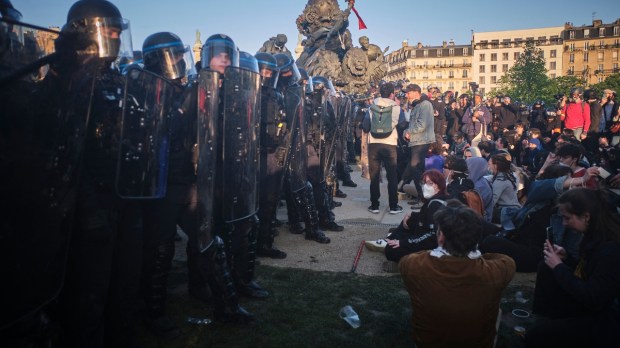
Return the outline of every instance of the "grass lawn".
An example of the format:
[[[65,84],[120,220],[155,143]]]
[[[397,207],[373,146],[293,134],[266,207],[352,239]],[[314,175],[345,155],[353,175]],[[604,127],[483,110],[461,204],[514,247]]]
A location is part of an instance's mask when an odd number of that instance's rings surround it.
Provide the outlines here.
[[[257,317],[257,323],[248,327],[236,327],[217,324],[203,325],[190,324],[186,322],[187,317],[212,318],[211,310],[204,308],[202,304],[188,295],[186,289],[186,263],[175,262],[175,271],[171,278],[169,312],[181,328],[183,335],[176,340],[168,341],[157,339],[142,329],[142,342],[145,347],[412,347],[409,298],[399,276],[366,276],[349,273],[319,272],[308,270],[257,266],[257,280],[272,293],[271,297],[265,301],[242,299],[240,303]],[[512,332],[515,325],[529,327],[533,318],[521,319],[512,316],[511,311],[517,307],[531,312],[532,287],[511,285],[506,291],[501,306],[504,313],[497,347],[522,347],[519,338]],[[338,316],[340,308],[350,304],[360,316],[362,326],[355,330]],[[523,304],[515,301],[515,291],[521,291],[528,302]]]

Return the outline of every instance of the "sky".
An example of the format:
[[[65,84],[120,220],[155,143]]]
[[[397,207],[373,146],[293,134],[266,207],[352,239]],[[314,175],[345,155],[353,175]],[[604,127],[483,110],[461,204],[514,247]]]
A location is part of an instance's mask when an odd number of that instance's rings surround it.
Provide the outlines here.
[[[358,40],[360,36],[369,36],[370,42],[384,48],[389,47],[389,52],[401,47],[403,40],[407,40],[411,46],[420,42],[425,45],[436,46],[453,39],[457,45],[470,43],[472,31],[477,32],[498,31],[561,26],[570,21],[576,26],[591,25],[593,17],[609,24],[620,17],[620,8],[617,0],[543,0],[495,1],[484,0],[464,1],[445,0],[441,2],[405,0],[356,0],[355,7],[369,29],[359,30],[357,19],[352,12],[349,18],[354,45],[359,47]],[[196,30],[200,31],[202,44],[210,35],[221,33],[229,35],[241,50],[254,54],[266,40],[280,33],[286,34],[288,38],[287,47],[294,53],[298,35],[295,20],[304,10],[307,0],[248,0],[226,1],[196,0],[112,0],[124,17],[130,20],[134,50],[140,50],[144,39],[150,34],[161,31],[169,31],[178,34],[185,44],[193,45],[196,40]],[[13,6],[22,13],[24,22],[46,27],[64,25],[68,10],[76,0],[12,0]],[[338,0],[341,9],[346,9],[346,1]]]

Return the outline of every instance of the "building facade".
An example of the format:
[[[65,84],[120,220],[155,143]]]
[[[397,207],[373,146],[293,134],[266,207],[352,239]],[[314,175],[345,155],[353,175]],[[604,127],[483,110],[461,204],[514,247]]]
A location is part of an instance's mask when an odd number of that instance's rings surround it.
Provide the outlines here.
[[[424,89],[431,85],[435,85],[443,92],[450,90],[459,93],[467,92],[469,83],[472,79],[472,50],[470,45],[455,45],[453,41],[445,42],[440,46],[423,46],[421,42],[414,46],[409,46],[405,39],[401,48],[388,54],[386,58],[388,65],[388,72],[385,80],[392,81],[402,80],[406,83],[416,83]]]
[[[481,94],[490,92],[497,87],[500,79],[515,63],[519,56],[523,52],[526,42],[531,41],[542,50],[546,63],[547,75],[551,78],[563,75],[563,57],[562,32],[565,27],[554,27],[518,30],[487,32],[474,33],[472,38],[473,48],[473,81],[478,82]]]
[[[563,29],[562,38],[564,42],[562,58],[564,69],[564,75],[581,77],[585,82],[587,86],[601,82],[611,74],[620,72],[619,65],[620,39],[620,19],[617,20],[609,24],[603,24],[601,20],[593,20],[592,25],[575,27],[570,23],[566,23]]]

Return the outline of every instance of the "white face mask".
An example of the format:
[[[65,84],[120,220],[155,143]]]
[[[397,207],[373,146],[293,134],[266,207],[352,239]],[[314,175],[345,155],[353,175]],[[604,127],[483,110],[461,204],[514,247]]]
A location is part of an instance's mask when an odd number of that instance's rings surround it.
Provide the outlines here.
[[[436,194],[436,191],[432,185],[424,184],[423,186],[422,184],[422,189],[423,197],[427,199],[431,198],[432,197]]]

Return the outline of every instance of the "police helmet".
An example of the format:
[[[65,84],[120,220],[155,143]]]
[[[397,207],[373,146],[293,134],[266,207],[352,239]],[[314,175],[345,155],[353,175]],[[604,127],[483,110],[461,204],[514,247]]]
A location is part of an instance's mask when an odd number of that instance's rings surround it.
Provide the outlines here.
[[[265,87],[270,87],[275,88],[277,84],[279,70],[278,69],[276,60],[272,54],[264,52],[260,52],[255,55],[259,67],[259,71],[262,77],[261,80],[261,85]]]
[[[313,92],[313,88],[312,77],[310,77],[305,69],[301,68],[299,68],[300,77],[300,81],[299,83],[304,86],[305,86],[305,94],[309,94]]]
[[[202,48],[201,61],[202,68],[204,68],[219,72],[219,73],[223,75],[227,66],[239,67],[239,51],[233,40],[228,36],[224,34],[215,34],[208,38]],[[223,59],[220,61],[211,62],[213,58],[218,57],[218,56]],[[223,54],[224,56],[219,56]]]
[[[279,53],[274,55],[279,72],[278,87],[290,86],[296,84],[300,78],[300,74],[298,69],[293,59],[287,55],[282,53]]]
[[[147,70],[172,80],[184,77],[188,74],[188,70],[195,68],[193,62],[187,62],[186,53],[190,60],[192,54],[187,54],[189,51],[189,46],[185,46],[180,38],[176,34],[169,32],[160,32],[151,35],[146,38],[143,44],[142,49],[144,68]]]
[[[67,15],[67,21],[61,31],[66,34],[72,33],[77,34],[75,38],[76,42],[74,47],[79,55],[95,56],[101,58],[115,58],[121,53],[127,56],[131,56],[133,51],[131,47],[131,42],[129,30],[129,22],[121,17],[121,13],[115,5],[106,0],[80,0],[73,4]],[[122,34],[127,37],[122,38]],[[121,43],[125,46],[121,48]]]
[[[259,74],[259,68],[257,59],[254,56],[247,52],[242,51],[240,52],[239,53],[239,67],[243,69],[251,71],[256,73]]]
[[[325,93],[327,90],[327,94],[331,95],[335,95],[336,94],[335,89],[331,81],[323,76],[318,75],[312,77],[313,88],[315,92]]]

